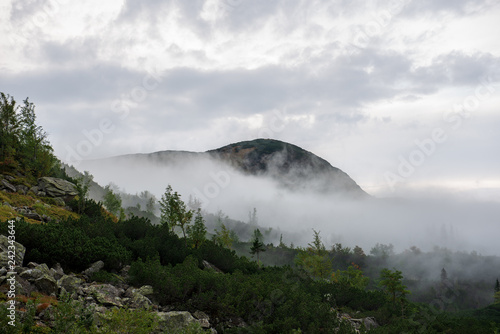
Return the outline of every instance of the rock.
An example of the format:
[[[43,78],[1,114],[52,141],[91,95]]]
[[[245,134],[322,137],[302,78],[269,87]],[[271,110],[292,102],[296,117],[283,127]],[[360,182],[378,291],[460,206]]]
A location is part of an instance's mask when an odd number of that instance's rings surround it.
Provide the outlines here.
[[[91,265],[89,268],[82,272],[82,274],[86,275],[88,277],[104,268],[104,262],[100,260]]]
[[[70,293],[72,293],[78,290],[78,289],[84,281],[84,280],[72,275],[71,276],[67,275],[63,275],[57,282],[57,285],[59,289],[64,288],[64,290]]]
[[[36,186],[34,186],[30,188],[28,192],[29,193],[31,193],[35,195],[40,191],[38,187]]]
[[[26,195],[29,190],[29,188],[27,186],[23,185],[17,185],[16,187],[16,191],[21,194]]]
[[[66,204],[63,198],[61,197],[56,197],[52,199],[55,201],[56,205],[64,207]]]
[[[9,258],[9,245],[11,245],[7,236],[0,235],[0,267],[8,268],[10,259]],[[23,261],[26,250],[24,246],[17,242],[12,243],[15,247],[15,258],[14,258],[16,266],[22,266]]]
[[[173,311],[169,312],[157,312],[157,316],[159,317],[160,330],[168,332],[168,330],[182,329],[187,327],[192,323],[196,323],[197,321],[189,312],[183,311]]]
[[[375,320],[375,318],[371,317],[366,317],[368,318],[363,318],[363,323],[366,329],[369,330],[376,328],[377,328],[380,326]]]
[[[33,281],[43,276],[44,274],[41,270],[35,269],[28,269],[19,274],[19,276],[28,280],[29,281]]]
[[[72,183],[68,181],[59,178],[49,177],[43,177],[38,180],[38,188],[49,196],[52,197],[62,197],[68,200],[73,198],[77,195],[76,186]]]
[[[101,284],[97,285],[92,285],[87,289],[87,293],[93,296],[99,304],[106,306],[112,306],[123,307],[122,299],[118,297],[123,293],[119,289],[109,284]]]
[[[208,270],[212,270],[216,272],[217,273],[223,273],[223,271],[219,269],[207,261],[203,259],[202,264],[204,268],[204,269]]]
[[[43,274],[43,276],[39,278],[34,280],[33,283],[34,285],[39,291],[48,295],[56,295],[58,289],[57,282],[55,279],[47,274]]]
[[[0,190],[6,190],[8,192],[16,192],[17,190],[15,186],[10,183],[5,179],[1,179],[3,180],[0,180]]]
[[[193,314],[193,316],[197,319],[200,324],[202,328],[209,328],[211,327],[210,323],[210,319],[209,316],[205,313],[201,311],[195,311]]]
[[[22,207],[16,209],[17,212],[23,215],[27,218],[39,221],[41,221],[43,220],[41,216],[35,211],[32,210],[28,207]]]
[[[149,285],[145,285],[141,287],[136,291],[139,293],[143,295],[144,296],[152,295],[154,294],[153,287]]]
[[[50,270],[53,271],[53,277],[57,279],[55,280],[58,280],[64,276],[65,274],[60,264],[61,263],[56,263],[52,269]]]
[[[136,291],[132,293],[132,297],[127,300],[127,303],[129,307],[134,308],[147,308],[152,305],[152,301],[137,291]]]

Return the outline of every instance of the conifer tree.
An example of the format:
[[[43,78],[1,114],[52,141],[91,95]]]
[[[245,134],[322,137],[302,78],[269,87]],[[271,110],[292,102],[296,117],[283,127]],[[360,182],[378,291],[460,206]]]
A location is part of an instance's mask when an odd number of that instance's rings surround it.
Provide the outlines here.
[[[259,258],[260,253],[266,251],[266,249],[264,243],[260,240],[262,240],[262,234],[259,229],[255,229],[254,231],[254,235],[252,241],[252,245],[250,249],[250,254],[254,255],[257,254],[257,262],[260,267],[260,256]]]

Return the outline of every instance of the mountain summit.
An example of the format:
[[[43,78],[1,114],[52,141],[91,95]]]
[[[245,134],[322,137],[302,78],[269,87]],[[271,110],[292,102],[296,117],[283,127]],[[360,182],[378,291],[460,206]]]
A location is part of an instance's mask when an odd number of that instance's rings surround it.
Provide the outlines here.
[[[277,187],[293,191],[301,191],[325,194],[332,194],[349,198],[363,198],[369,196],[348,175],[325,160],[297,146],[282,141],[267,139],[255,139],[255,140],[239,142],[206,152],[164,151],[146,154],[132,154],[97,160],[89,160],[82,162],[83,167],[105,183],[112,181],[123,187],[129,188],[135,184],[148,189],[161,188],[170,183],[188,191],[194,187],[200,189],[214,180],[202,180],[202,175],[210,174],[210,169],[216,174],[227,168],[244,175],[250,175],[257,178],[270,180],[276,183]]]
[[[355,197],[364,197],[368,195],[345,173],[318,156],[295,145],[277,140],[267,139],[257,139],[250,141],[245,141],[232,144],[206,152],[213,158],[222,161],[247,174],[262,176],[268,176],[278,181],[280,185],[293,190],[313,190],[324,193],[331,193],[342,194]]]

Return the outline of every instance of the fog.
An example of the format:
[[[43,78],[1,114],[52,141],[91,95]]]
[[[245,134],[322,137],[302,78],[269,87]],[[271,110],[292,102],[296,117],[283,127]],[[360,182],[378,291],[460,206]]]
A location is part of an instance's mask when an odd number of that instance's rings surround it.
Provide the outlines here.
[[[132,156],[82,162],[78,167],[79,171],[87,170],[94,175],[94,180],[103,186],[112,182],[119,186],[121,190],[132,194],[148,190],[159,199],[169,184],[182,195],[182,199],[187,202],[190,195],[202,201],[202,208],[208,212],[215,213],[220,210],[233,219],[247,222],[249,212],[256,208],[259,226],[281,229],[284,243],[304,246],[312,240],[312,229],[319,230],[326,248],[338,242],[350,247],[357,245],[363,248],[367,254],[376,243],[393,244],[395,252],[402,252],[412,246],[417,246],[423,251],[432,251],[436,246],[454,251],[475,252],[484,255],[500,255],[500,243],[498,239],[498,226],[500,218],[500,203],[482,202],[453,196],[444,192],[427,191],[413,192],[407,197],[401,195],[397,198],[371,198],[363,200],[353,200],[330,194],[320,194],[313,191],[292,192],[282,187],[275,181],[264,176],[243,175],[227,165],[214,161],[204,154],[170,153],[176,155],[174,159],[164,159],[158,163],[146,155]]]

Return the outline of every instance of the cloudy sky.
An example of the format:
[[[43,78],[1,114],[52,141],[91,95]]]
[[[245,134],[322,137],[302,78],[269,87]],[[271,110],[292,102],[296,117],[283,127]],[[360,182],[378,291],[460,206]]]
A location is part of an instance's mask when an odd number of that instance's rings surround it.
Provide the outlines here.
[[[499,199],[500,194],[500,3],[496,0],[420,0],[368,1],[324,0],[146,0],[142,1],[122,0],[71,2],[67,0],[1,0],[0,91],[13,95],[19,103],[27,96],[36,104],[39,121],[49,134],[56,153],[61,159],[76,164],[77,160],[131,153],[167,150],[205,151],[234,142],[261,137],[288,141],[315,153],[346,172],[371,194],[387,196],[423,189],[462,195],[480,199]]]

